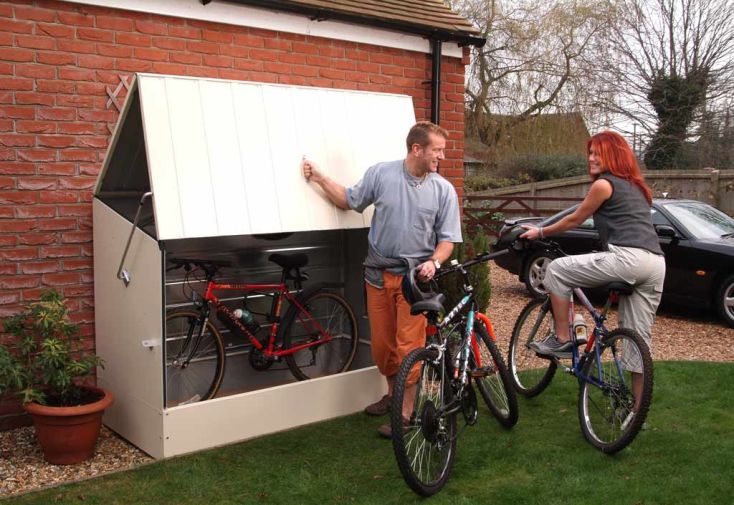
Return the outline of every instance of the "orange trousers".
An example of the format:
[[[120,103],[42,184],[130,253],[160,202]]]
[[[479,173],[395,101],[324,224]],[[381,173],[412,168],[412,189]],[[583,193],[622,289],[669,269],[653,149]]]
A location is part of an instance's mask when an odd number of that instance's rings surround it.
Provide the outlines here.
[[[414,316],[410,314],[410,305],[403,296],[401,288],[402,276],[387,272],[383,273],[384,286],[383,290],[366,283],[367,307],[371,333],[371,346],[373,359],[381,374],[387,377],[393,377],[397,374],[403,358],[414,349],[425,345],[426,318],[422,315]],[[415,366],[408,379],[408,383],[416,383],[421,368]]]

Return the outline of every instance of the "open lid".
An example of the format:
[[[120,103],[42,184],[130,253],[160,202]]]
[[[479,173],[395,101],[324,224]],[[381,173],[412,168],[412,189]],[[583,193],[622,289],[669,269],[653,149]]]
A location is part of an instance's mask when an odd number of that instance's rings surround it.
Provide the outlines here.
[[[298,231],[368,227],[372,216],[371,208],[361,215],[353,211],[344,211],[331,204],[316,185],[307,183],[301,173],[300,162],[304,155],[317,162],[331,178],[347,186],[356,183],[368,167],[378,162],[404,158],[406,150],[405,138],[415,119],[411,96],[402,95],[160,75],[137,74],[131,87],[110,144],[94,194],[131,221],[142,195],[148,191],[153,193],[152,213],[149,217],[155,225],[155,236],[160,240],[232,235],[262,234]]]

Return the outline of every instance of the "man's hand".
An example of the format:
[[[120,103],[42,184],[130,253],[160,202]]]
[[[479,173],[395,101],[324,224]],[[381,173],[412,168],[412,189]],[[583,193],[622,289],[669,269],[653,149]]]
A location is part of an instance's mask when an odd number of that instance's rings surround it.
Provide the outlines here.
[[[424,282],[428,281],[434,277],[436,270],[433,260],[429,260],[417,266],[417,276],[419,280]]]
[[[319,183],[323,177],[319,169],[318,165],[314,162],[308,159],[304,156],[302,159],[301,166],[303,174],[307,181]]]
[[[526,231],[518,237],[521,238],[531,240],[536,240],[542,238],[541,233],[541,228],[536,226],[528,225],[521,225]]]

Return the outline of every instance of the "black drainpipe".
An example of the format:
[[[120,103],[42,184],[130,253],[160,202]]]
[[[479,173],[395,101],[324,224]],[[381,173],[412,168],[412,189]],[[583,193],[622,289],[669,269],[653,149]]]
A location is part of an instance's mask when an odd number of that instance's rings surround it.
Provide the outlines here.
[[[431,42],[432,52],[432,68],[431,91],[431,121],[435,124],[439,124],[440,118],[440,87],[442,41],[434,38]]]

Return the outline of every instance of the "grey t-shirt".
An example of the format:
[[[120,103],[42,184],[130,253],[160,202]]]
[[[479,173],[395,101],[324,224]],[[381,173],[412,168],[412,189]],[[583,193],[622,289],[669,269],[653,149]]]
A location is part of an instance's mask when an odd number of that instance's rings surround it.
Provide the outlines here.
[[[380,256],[391,259],[410,258],[425,260],[432,255],[439,241],[462,242],[458,197],[452,184],[438,174],[429,173],[423,181],[410,175],[405,168],[403,159],[377,164],[369,168],[359,182],[347,189],[347,200],[349,207],[361,213],[369,204],[374,204],[375,210],[368,238],[369,245]]]

